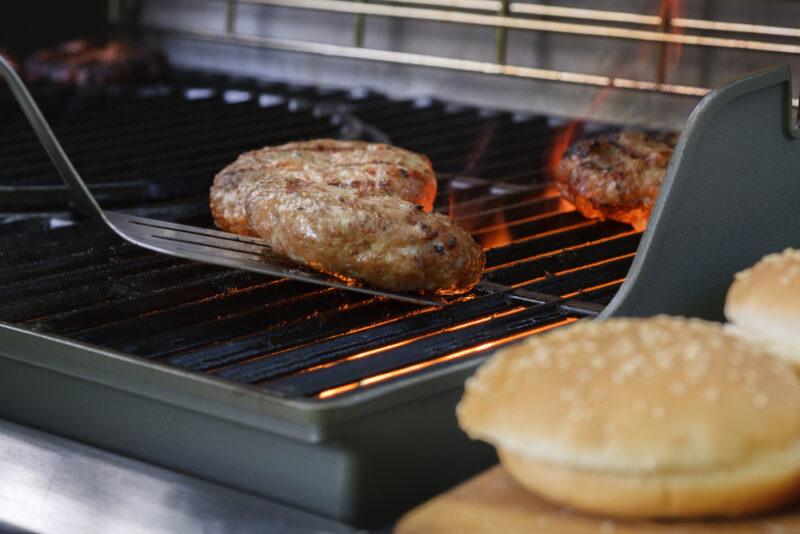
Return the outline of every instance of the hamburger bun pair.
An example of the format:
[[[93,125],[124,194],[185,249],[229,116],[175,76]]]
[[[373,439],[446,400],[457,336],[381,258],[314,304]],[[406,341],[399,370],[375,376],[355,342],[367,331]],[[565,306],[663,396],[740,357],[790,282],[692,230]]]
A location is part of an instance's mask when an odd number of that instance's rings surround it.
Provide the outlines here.
[[[753,267],[737,274],[728,294],[725,306],[725,314],[729,322],[726,326],[733,332],[768,348],[777,356],[782,358],[793,364],[796,368],[800,368],[800,250],[787,249],[781,253],[767,255]]]
[[[800,489],[800,380],[788,363],[715,323],[694,319],[660,316],[649,319],[612,319],[605,321],[585,321],[532,338],[496,354],[467,382],[465,394],[457,409],[458,421],[471,437],[493,443],[507,471],[523,486],[551,500],[600,515],[673,518],[738,516],[773,509],[794,499]]]

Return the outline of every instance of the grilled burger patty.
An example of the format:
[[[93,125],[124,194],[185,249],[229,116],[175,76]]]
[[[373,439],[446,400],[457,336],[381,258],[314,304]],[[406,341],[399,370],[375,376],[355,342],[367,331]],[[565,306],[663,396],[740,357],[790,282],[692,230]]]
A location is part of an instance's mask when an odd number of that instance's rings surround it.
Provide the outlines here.
[[[644,229],[657,197],[677,140],[676,134],[664,134],[652,135],[639,132],[624,131],[615,134],[578,141],[571,146],[562,159],[556,173],[556,184],[563,197],[571,203],[586,217],[615,220],[631,224],[638,230]]]
[[[246,196],[253,184],[267,176],[276,173],[292,172],[294,176],[310,182],[349,187],[362,192],[373,192],[399,198],[422,206],[426,210],[431,210],[436,192],[436,177],[430,161],[427,157],[405,150],[383,144],[373,144],[360,141],[340,141],[328,139],[294,142],[274,147],[268,147],[242,154],[237,160],[216,175],[210,194],[210,206],[217,226],[223,230],[248,235],[257,235],[249,225],[244,206]]]
[[[386,289],[398,291],[436,291],[442,295],[468,291],[478,283],[485,261],[482,251],[469,234],[443,215],[436,213],[426,213],[421,206],[401,199],[352,188],[305,180],[305,171],[272,174],[252,187],[245,201],[250,226],[278,253],[327,273],[346,278],[357,278]]]

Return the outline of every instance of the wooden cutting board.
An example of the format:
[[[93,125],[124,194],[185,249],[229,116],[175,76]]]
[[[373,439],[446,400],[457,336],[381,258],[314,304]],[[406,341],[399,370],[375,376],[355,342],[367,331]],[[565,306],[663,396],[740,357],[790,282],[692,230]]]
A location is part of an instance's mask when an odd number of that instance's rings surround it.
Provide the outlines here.
[[[514,534],[520,533],[607,534],[742,534],[746,533],[783,534],[800,533],[800,506],[781,512],[746,520],[671,522],[612,520],[581,514],[549,503],[524,490],[500,466],[496,466],[411,511],[402,518],[395,529],[396,534]]]

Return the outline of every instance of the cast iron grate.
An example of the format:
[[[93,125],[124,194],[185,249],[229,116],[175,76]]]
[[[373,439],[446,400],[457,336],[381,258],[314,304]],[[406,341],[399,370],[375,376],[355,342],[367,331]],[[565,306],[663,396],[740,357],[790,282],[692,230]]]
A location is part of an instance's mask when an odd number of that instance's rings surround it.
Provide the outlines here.
[[[641,236],[623,224],[585,220],[560,198],[550,182],[548,159],[560,124],[548,118],[457,106],[429,99],[395,101],[371,92],[339,91],[193,75],[168,85],[124,91],[72,94],[60,91],[38,94],[41,105],[78,167],[105,206],[157,218],[211,226],[206,194],[213,174],[245,150],[299,139],[340,135],[342,126],[319,112],[320,107],[342,109],[388,135],[395,144],[429,155],[441,177],[436,208],[456,218],[487,250],[487,268],[482,285],[447,308],[433,309],[159,256],[123,242],[99,224],[81,218],[66,207],[67,198],[52,167],[8,95],[0,95],[0,320],[253,386],[273,395],[295,398],[328,398],[468,358],[483,357],[492,349],[518,338],[598,313],[613,296],[626,275]]]

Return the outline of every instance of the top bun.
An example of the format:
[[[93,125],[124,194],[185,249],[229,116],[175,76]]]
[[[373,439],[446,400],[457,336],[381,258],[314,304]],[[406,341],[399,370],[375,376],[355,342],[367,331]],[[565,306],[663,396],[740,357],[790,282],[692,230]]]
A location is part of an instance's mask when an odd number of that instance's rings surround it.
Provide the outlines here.
[[[511,474],[531,489],[581,508],[620,515],[663,516],[735,515],[775,506],[792,497],[800,478],[800,381],[790,366],[762,349],[725,331],[719,323],[660,316],[650,319],[613,319],[606,321],[586,321],[526,340],[495,355],[467,381],[465,394],[457,409],[459,422],[471,437],[494,443]]]
[[[787,249],[781,253],[767,255],[754,266],[737,274],[727,296],[725,307],[725,315],[732,324],[730,328],[738,334],[765,344],[777,355],[792,361],[796,365],[800,365],[800,250]]]

